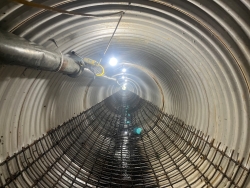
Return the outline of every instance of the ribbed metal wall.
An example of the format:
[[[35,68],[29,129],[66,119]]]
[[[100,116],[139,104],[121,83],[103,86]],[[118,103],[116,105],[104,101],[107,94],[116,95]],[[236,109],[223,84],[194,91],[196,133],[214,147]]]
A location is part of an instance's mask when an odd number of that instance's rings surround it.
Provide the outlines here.
[[[244,164],[249,161],[239,159],[236,153],[222,147],[212,139],[172,115],[165,114],[156,106],[131,92],[121,90],[103,101],[52,130],[48,134],[37,140],[0,164],[0,186],[13,188],[34,187],[40,188],[49,187],[109,187],[120,188],[131,187],[136,188],[169,187],[173,188],[186,187],[190,188],[207,187],[216,188],[220,187],[237,188],[243,187],[250,173],[250,169]]]
[[[49,0],[45,1],[34,1],[63,9],[98,14],[123,10],[125,13],[111,44],[107,57],[116,56],[121,64],[128,67],[129,86],[128,87],[143,98],[150,101],[161,108],[167,113],[172,114],[200,130],[222,144],[239,152],[241,157],[249,154],[250,137],[249,124],[249,75],[250,13],[250,4],[247,0],[193,1],[178,1],[174,0],[160,1],[156,0],[148,1],[137,0],[129,1],[70,1]],[[75,79],[53,73],[47,73],[21,68],[5,66],[1,68],[0,79],[0,115],[1,143],[0,154],[2,160],[17,150],[36,139],[47,131],[100,101],[115,92],[117,88],[111,85],[97,83],[87,87],[92,79],[80,78]],[[75,50],[84,57],[88,57],[99,60],[117,23],[119,16],[96,18],[86,18],[79,16],[69,16],[20,5],[5,0],[0,2],[0,28],[52,49],[56,48],[55,44],[48,40],[52,38],[56,40],[60,50],[65,54],[71,50]]]

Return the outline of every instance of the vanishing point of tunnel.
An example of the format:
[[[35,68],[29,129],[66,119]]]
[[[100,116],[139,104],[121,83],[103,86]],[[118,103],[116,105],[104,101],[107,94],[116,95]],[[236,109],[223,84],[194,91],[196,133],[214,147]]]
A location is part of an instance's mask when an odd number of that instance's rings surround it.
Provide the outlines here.
[[[242,0],[75,0],[0,0],[0,187],[13,188],[64,188],[71,187],[154,188],[201,188],[250,188],[250,17],[250,0]]]

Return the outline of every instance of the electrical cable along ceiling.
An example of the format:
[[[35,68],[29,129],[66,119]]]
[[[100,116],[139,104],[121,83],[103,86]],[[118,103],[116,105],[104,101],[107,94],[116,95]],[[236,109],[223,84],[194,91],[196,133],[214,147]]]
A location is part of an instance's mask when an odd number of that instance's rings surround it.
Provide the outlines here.
[[[22,181],[19,186],[50,187],[54,185],[70,187],[84,186],[115,187],[123,186],[160,187],[241,187],[245,181],[245,187],[250,186],[249,174],[250,130],[249,132],[250,102],[249,97],[250,63],[250,2],[245,0],[196,0],[160,0],[144,1],[140,0],[124,1],[80,1],[62,0],[31,1],[43,7],[26,6],[15,1],[4,0],[0,2],[0,30],[17,35],[45,48],[49,52],[54,50],[66,58],[73,50],[80,56],[98,61],[102,59],[101,63],[105,70],[105,75],[121,81],[123,76],[127,77],[127,85],[124,91],[120,91],[122,87],[107,79],[95,79],[87,74],[74,78],[62,74],[9,65],[16,62],[5,62],[0,57],[0,158],[1,164],[0,177],[2,186],[7,183],[9,187],[18,187],[18,181]],[[131,127],[125,128],[125,117],[126,109],[118,105],[124,102],[129,105],[127,112],[131,109]],[[110,67],[107,62],[111,57],[116,57],[119,64],[115,67]],[[105,56],[104,52],[116,27],[117,28]],[[45,7],[52,7],[57,10],[46,10]],[[19,49],[20,54],[29,50]],[[127,71],[121,72],[124,67]],[[80,144],[78,148],[74,143]]]

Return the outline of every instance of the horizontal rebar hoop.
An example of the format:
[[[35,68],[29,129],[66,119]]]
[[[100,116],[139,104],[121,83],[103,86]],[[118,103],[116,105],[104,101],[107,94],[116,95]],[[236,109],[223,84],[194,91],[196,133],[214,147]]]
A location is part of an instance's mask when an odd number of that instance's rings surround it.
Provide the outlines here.
[[[159,108],[150,103],[127,91],[121,91],[126,93],[126,97],[119,92],[108,98],[65,123],[52,130],[32,144],[24,148],[13,156],[8,158],[0,164],[1,178],[0,183],[1,187],[122,187],[234,187],[243,187],[249,173],[249,161],[239,160],[237,154],[227,148],[223,148],[212,139],[203,135],[203,133],[188,125],[173,116],[162,113]],[[139,127],[143,132],[135,132]]]

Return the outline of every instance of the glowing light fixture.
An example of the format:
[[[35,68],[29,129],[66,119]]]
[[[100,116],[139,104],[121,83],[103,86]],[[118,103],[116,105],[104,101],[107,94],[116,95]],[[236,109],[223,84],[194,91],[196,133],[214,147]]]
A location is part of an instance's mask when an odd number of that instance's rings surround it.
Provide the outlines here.
[[[126,90],[126,84],[123,84],[122,89],[122,90]]]
[[[126,77],[122,76],[122,80],[123,79]]]
[[[113,57],[113,58],[110,59],[109,63],[111,66],[115,66],[117,63],[117,59]]]
[[[122,72],[126,72],[126,69],[124,68],[123,67]]]

